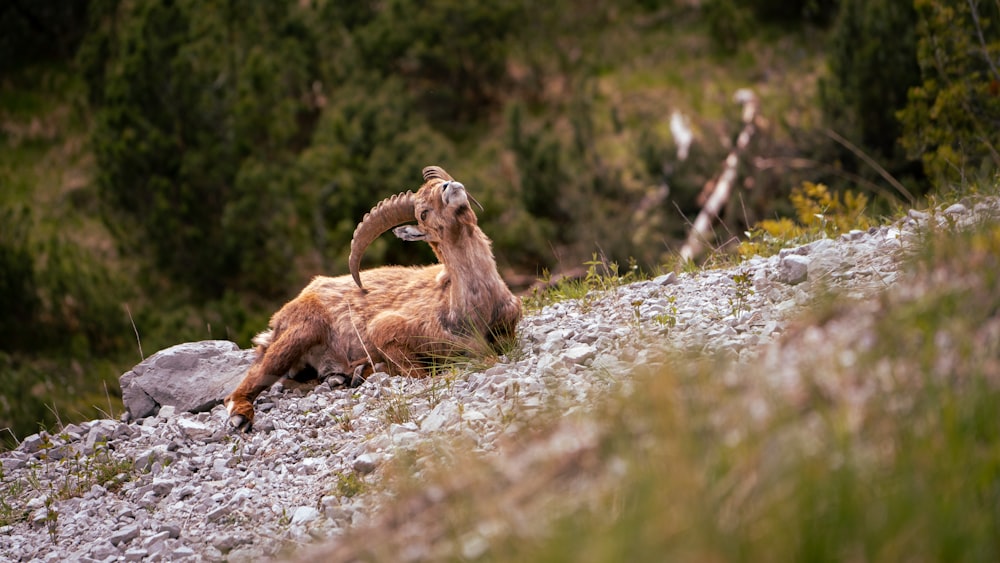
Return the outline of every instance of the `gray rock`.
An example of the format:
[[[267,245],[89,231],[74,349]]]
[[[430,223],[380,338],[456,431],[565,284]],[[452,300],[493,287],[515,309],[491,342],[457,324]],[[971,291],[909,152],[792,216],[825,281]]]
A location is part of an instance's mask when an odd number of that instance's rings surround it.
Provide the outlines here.
[[[142,547],[150,551],[159,551],[154,549],[151,547],[158,543],[163,543],[170,538],[170,533],[166,531],[161,531],[144,539],[142,543]]]
[[[35,433],[24,438],[19,446],[19,450],[28,453],[35,453],[41,450],[45,444],[50,443],[49,438],[47,433]]]
[[[160,405],[174,406],[178,411],[200,412],[209,410],[216,405],[233,390],[245,374],[254,357],[254,350],[240,350],[235,343],[227,341],[203,341],[177,345],[158,352],[120,377],[124,404],[132,420],[152,416]]]
[[[160,529],[161,532],[166,532],[169,539],[178,539],[181,534],[181,526],[176,523],[168,523],[164,524],[161,524]]]
[[[109,538],[110,543],[116,546],[129,543],[140,535],[139,525],[132,524],[121,528],[114,532]]]
[[[131,562],[136,561],[142,561],[148,557],[149,553],[146,549],[140,548],[131,548],[125,551],[124,557],[125,561]]]
[[[968,208],[961,203],[955,203],[946,208],[944,211],[945,214],[953,215],[960,214],[964,214],[968,212]]]
[[[592,346],[588,344],[579,344],[571,347],[564,351],[562,354],[564,361],[570,364],[584,364],[596,355],[596,349]]]
[[[121,423],[111,420],[100,420],[90,428],[90,432],[87,433],[87,438],[84,442],[84,451],[92,454],[99,444],[106,442],[114,436],[116,430]]]
[[[166,496],[171,492],[176,485],[176,481],[172,479],[153,479],[151,486],[153,492],[158,496]]]
[[[193,558],[197,553],[191,548],[187,546],[182,545],[182,546],[177,547],[171,552],[170,557],[173,560],[183,560],[189,558]]]
[[[224,533],[214,535],[211,540],[213,546],[223,552],[228,552],[239,546],[247,544],[250,540],[244,536],[235,534]]]
[[[358,473],[365,475],[374,471],[377,466],[377,462],[372,455],[366,453],[358,456],[352,464],[352,468]]]
[[[309,506],[300,506],[294,510],[291,520],[291,524],[296,525],[302,525],[317,519],[322,514],[316,508]]]
[[[673,272],[669,272],[669,273],[659,276],[653,279],[652,282],[657,285],[662,286],[671,285],[677,283],[678,279],[677,275]]]
[[[808,244],[801,247],[803,255],[814,255],[826,252],[835,249],[837,245],[836,242],[831,239],[823,238]]]
[[[94,559],[101,560],[105,560],[113,556],[118,556],[120,553],[119,549],[108,540],[104,540],[96,543],[90,550],[90,554]]]
[[[428,432],[435,432],[441,429],[453,421],[458,420],[458,409],[455,403],[451,401],[441,401],[425,416],[420,425],[421,430]]]
[[[12,457],[8,457],[0,460],[0,465],[5,473],[7,473],[23,468],[27,465],[27,461],[23,459]]]
[[[217,424],[202,422],[187,417],[183,418],[178,418],[176,422],[183,436],[190,440],[209,441],[214,439],[216,434],[221,432],[221,427]]]
[[[808,277],[809,267],[811,260],[805,256],[794,254],[789,254],[780,259],[777,279],[782,282],[791,285],[795,285],[804,282]]]
[[[209,522],[216,522],[223,518],[232,512],[233,509],[234,508],[228,505],[224,505],[215,508],[207,513],[206,518]]]
[[[820,280],[825,278],[844,269],[846,265],[851,263],[847,258],[843,252],[831,248],[829,252],[816,253],[812,258],[808,264],[808,278],[811,280]]]

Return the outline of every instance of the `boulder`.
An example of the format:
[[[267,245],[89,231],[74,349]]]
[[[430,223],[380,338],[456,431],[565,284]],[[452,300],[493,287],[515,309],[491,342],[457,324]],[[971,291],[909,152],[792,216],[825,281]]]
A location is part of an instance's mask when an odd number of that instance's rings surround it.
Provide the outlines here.
[[[247,371],[254,358],[254,350],[242,350],[231,341],[212,340],[180,344],[158,352],[145,360],[120,377],[123,401],[132,421],[156,414],[161,406],[168,405],[175,407],[176,411],[201,412],[210,410],[236,387]]]

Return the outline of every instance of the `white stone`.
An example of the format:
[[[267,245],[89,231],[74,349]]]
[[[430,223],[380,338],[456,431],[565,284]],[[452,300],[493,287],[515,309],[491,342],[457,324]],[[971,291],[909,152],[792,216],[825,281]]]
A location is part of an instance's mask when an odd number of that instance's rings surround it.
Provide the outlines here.
[[[185,437],[191,440],[208,440],[219,430],[218,426],[212,424],[200,422],[194,419],[186,417],[180,417],[176,419],[177,426]]]
[[[317,519],[322,514],[316,508],[309,506],[299,506],[294,511],[290,522],[293,525],[302,525]]]
[[[592,345],[586,344],[578,344],[569,348],[562,353],[562,356],[565,362],[572,364],[584,364],[595,356],[596,350]]]
[[[358,456],[352,464],[352,468],[358,473],[365,475],[374,471],[377,466],[377,461],[371,454],[365,453]]]
[[[805,256],[794,254],[789,254],[780,259],[778,274],[778,280],[789,285],[795,285],[804,282],[808,278],[810,258]]]

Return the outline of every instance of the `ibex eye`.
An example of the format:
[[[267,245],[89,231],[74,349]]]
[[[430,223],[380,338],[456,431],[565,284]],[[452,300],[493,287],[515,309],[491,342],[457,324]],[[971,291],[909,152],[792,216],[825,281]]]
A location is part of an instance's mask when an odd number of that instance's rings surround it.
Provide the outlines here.
[[[428,214],[428,209],[427,211],[426,209],[422,211],[420,215],[420,220],[422,221],[426,220],[426,218]]]

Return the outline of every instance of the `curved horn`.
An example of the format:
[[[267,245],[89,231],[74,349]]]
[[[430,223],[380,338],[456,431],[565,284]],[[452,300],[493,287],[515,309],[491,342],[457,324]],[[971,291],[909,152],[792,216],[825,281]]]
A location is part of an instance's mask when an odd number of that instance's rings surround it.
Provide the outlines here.
[[[427,166],[422,170],[423,177],[425,181],[435,178],[450,181],[454,180],[444,169],[438,166]]]
[[[415,221],[415,209],[412,192],[408,192],[397,194],[381,201],[365,215],[356,228],[351,242],[349,264],[351,275],[358,286],[363,288],[359,274],[359,270],[362,256],[367,247],[379,236],[389,229],[403,223]]]

